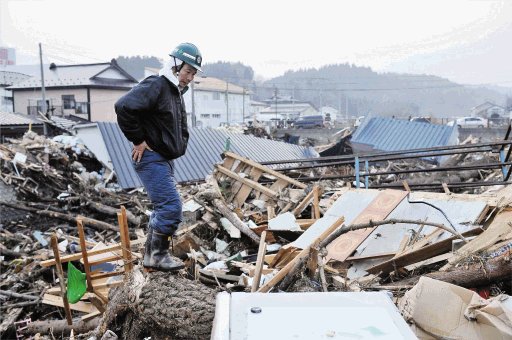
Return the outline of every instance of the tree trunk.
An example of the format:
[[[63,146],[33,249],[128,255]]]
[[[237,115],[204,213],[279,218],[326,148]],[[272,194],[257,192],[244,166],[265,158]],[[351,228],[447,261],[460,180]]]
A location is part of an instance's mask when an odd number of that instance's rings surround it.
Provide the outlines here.
[[[149,273],[145,278],[138,269],[134,269],[127,283],[111,292],[110,300],[97,334],[99,338],[108,330],[114,331],[121,339],[140,339],[148,337],[152,339],[209,339],[212,327],[215,310],[215,297],[216,291],[198,282],[192,281],[177,274],[158,272]]]
[[[487,261],[482,269],[481,264],[470,265],[469,268],[462,267],[451,271],[441,271],[424,274],[424,276],[450,283],[467,288],[477,287],[487,285],[502,280],[512,278],[512,265],[509,259],[503,256]],[[418,283],[420,276],[413,277],[388,284],[391,286],[404,285],[413,285]],[[383,287],[387,286],[385,283]]]

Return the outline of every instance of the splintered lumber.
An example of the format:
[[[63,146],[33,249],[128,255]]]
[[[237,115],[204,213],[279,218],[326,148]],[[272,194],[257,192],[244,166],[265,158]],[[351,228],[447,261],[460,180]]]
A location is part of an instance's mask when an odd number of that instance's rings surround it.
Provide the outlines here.
[[[441,268],[441,272],[447,270],[466,256],[484,250],[498,242],[505,240],[507,236],[512,230],[512,210],[510,211],[503,211],[497,215],[485,231],[470,242],[464,245],[448,260],[448,264]]]
[[[226,175],[239,182],[241,182],[249,187],[258,191],[271,198],[276,199],[278,194],[277,193],[277,192],[271,190],[255,181],[245,178],[244,178],[237,174],[227,169],[220,165],[215,165],[216,169],[220,172]]]
[[[341,226],[344,221],[344,217],[342,216],[335,221],[330,227],[323,231],[321,235],[316,238],[310,245],[302,250],[293,260],[289,262],[273,277],[269,281],[259,288],[258,292],[268,292],[278,283],[288,275],[293,277],[297,271],[303,266],[305,261],[309,255],[311,248],[315,248],[326,238],[339,227]]]
[[[376,275],[380,273],[385,274],[389,273],[397,268],[404,267],[410,264],[425,260],[438,255],[443,254],[451,250],[452,242],[457,237],[453,236],[448,238],[424,247],[417,250],[405,253],[399,256],[374,266],[365,270],[368,272]],[[476,228],[467,231],[462,234],[464,236],[471,236],[476,235],[482,232],[481,228]]]
[[[253,281],[251,289],[251,292],[255,292],[258,290],[261,277],[265,254],[266,249],[266,245],[265,241],[266,237],[266,231],[263,231],[261,235],[260,236],[260,242],[257,257],[255,273],[253,277]]]
[[[83,334],[93,330],[98,326],[100,321],[99,318],[91,319],[93,320],[83,321],[79,318],[73,320],[73,325],[68,325],[65,320],[58,320],[36,321],[31,322],[27,324],[25,328],[21,332],[22,334],[27,335],[40,333],[41,334],[66,334],[73,330],[79,334]]]
[[[76,223],[77,219],[82,219],[84,223],[85,223],[92,228],[97,229],[101,231],[107,230],[108,231],[119,231],[117,227],[102,221],[86,217],[80,216],[75,216],[68,214],[61,213],[48,210],[41,210],[24,206],[18,203],[16,204],[12,204],[2,201],[0,204],[12,208],[26,211],[42,216],[50,217],[62,220],[73,223]]]
[[[65,282],[63,270],[62,265],[60,260],[60,256],[58,246],[58,240],[55,232],[51,237],[51,243],[53,250],[56,263],[56,269],[59,280],[60,289],[63,293],[61,297],[62,305],[64,308],[67,322],[70,326],[72,323],[72,317],[69,303],[67,298]]]
[[[307,187],[306,185],[280,173],[280,172],[273,170],[249,159],[236,154],[231,152],[225,152],[224,155],[231,158],[247,163],[253,167],[261,170],[265,173],[269,174],[277,178],[284,180],[298,188],[304,189]]]
[[[224,202],[222,199],[213,199],[213,205],[220,211],[222,215],[230,221],[233,225],[257,244],[260,242],[260,237],[244,223],[240,219]]]
[[[390,189],[380,192],[377,197],[351,222],[354,224],[366,223],[372,220],[382,220],[386,218],[407,195],[407,191],[389,190]],[[375,227],[353,231],[352,231],[338,238],[327,247],[328,252],[327,259],[334,259],[341,262],[345,261],[370,234],[374,231]]]

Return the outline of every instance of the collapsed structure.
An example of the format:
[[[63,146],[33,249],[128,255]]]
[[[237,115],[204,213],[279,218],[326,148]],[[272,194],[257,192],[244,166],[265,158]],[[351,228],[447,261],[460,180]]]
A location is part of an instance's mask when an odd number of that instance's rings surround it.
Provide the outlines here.
[[[259,162],[238,153],[236,143],[213,159],[211,171],[203,181],[182,181],[181,190],[185,217],[174,241],[174,252],[186,262],[186,269],[178,275],[163,273],[143,273],[140,269],[149,202],[140,189],[122,189],[118,183],[120,172],[104,165],[76,138],[62,135],[51,140],[29,132],[22,139],[1,145],[2,235],[2,270],[0,286],[3,313],[0,333],[21,337],[39,333],[65,337],[141,339],[145,337],[183,339],[214,339],[278,337],[308,338],[304,329],[331,337],[349,333],[368,338],[386,335],[391,338],[457,337],[467,339],[506,338],[512,336],[511,304],[512,188],[510,181],[511,130],[501,142],[479,143],[471,138],[458,145],[379,153],[306,158],[300,152],[293,158],[270,159]],[[301,328],[296,324],[302,314],[319,315],[320,322]],[[333,307],[347,311],[345,322],[328,316]],[[274,320],[282,325],[277,333],[261,326]],[[314,292],[329,292],[331,303],[313,295],[299,295]],[[449,157],[441,167],[425,158],[438,156]],[[294,307],[285,294],[292,294],[306,303]],[[367,318],[355,316],[354,306],[364,307]],[[269,294],[255,305],[249,294]],[[284,315],[274,307],[292,308]],[[365,302],[365,294],[372,294],[372,303]],[[351,303],[340,292],[351,294]],[[301,312],[291,318],[293,308]],[[443,308],[448,302],[456,308]],[[53,311],[66,312],[57,317]]]

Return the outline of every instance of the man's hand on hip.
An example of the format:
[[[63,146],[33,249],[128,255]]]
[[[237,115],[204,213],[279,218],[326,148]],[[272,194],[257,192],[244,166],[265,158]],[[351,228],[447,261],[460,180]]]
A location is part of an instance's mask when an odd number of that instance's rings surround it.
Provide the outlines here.
[[[140,162],[141,159],[145,150],[147,149],[151,150],[150,149],[146,143],[145,141],[138,145],[134,145],[132,152],[132,159],[137,162]]]

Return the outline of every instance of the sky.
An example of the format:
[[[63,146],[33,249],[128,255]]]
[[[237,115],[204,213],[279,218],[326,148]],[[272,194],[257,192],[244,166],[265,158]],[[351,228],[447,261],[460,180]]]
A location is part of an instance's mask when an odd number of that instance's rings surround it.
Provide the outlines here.
[[[16,48],[17,64],[38,63],[38,43],[42,44],[44,62],[63,64],[105,62],[119,56],[144,55],[167,59],[170,51],[178,44],[186,41],[194,43],[199,47],[205,63],[220,61],[240,62],[252,67],[257,77],[265,79],[281,75],[286,71],[308,68],[319,68],[328,64],[347,63],[371,68],[378,73],[389,72],[436,75],[461,84],[491,84],[512,87],[512,0],[301,0],[205,0],[185,1],[165,0],[125,1],[111,0],[0,0],[0,46]]]

